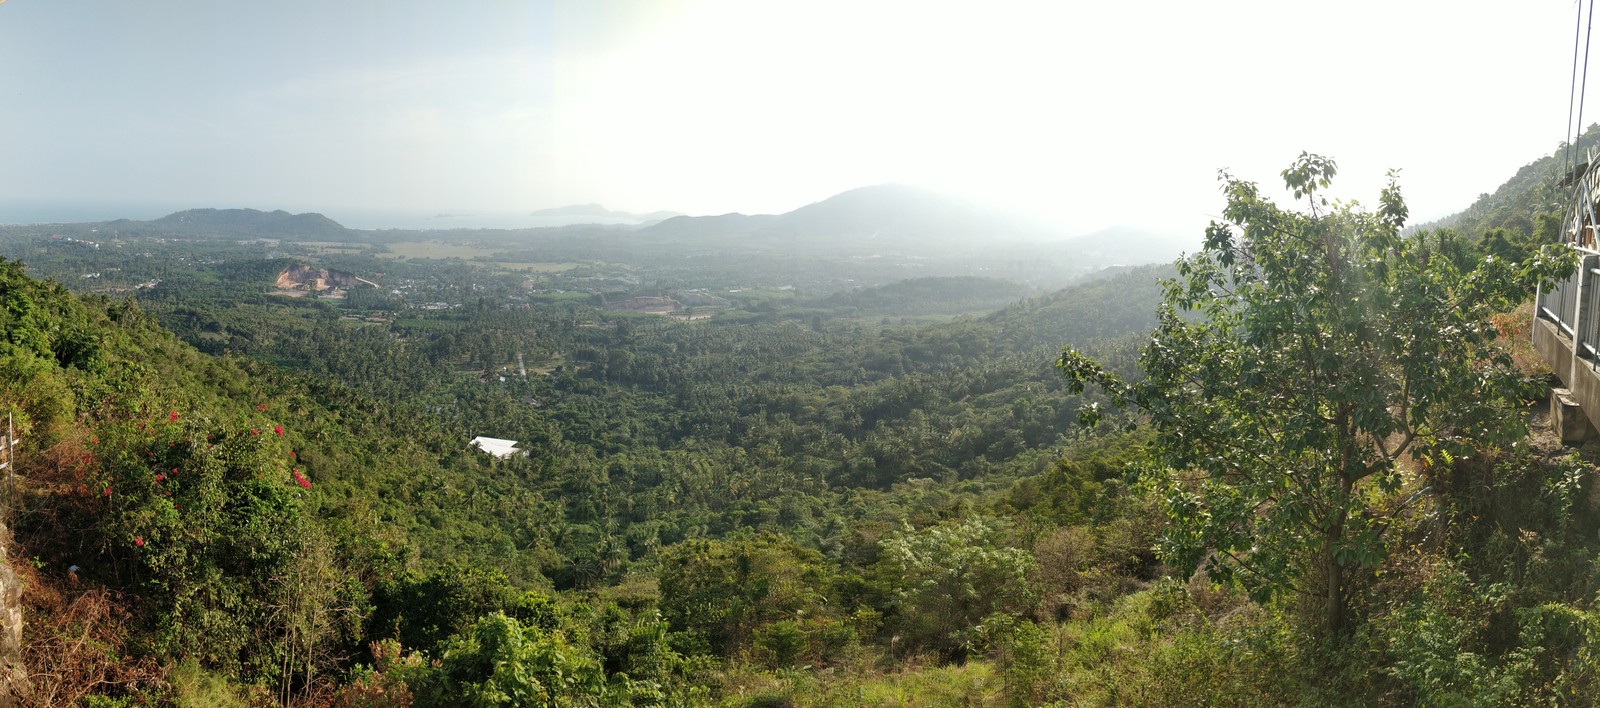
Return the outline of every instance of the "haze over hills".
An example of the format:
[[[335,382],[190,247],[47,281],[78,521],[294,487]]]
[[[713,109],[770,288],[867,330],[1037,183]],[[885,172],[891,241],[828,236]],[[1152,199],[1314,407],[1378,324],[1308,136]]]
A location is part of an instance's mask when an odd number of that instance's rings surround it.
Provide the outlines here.
[[[720,238],[739,237],[746,237],[761,230],[775,222],[779,217],[772,215],[747,215],[739,213],[730,213],[721,215],[707,216],[678,216],[639,230],[642,236],[661,238],[682,238],[699,236]]]
[[[831,243],[838,241],[955,246],[979,245],[1001,241],[1041,240],[1062,235],[1049,229],[1023,221],[1007,213],[976,206],[921,188],[898,183],[856,188],[777,216],[732,214],[710,217],[678,217],[644,229],[643,234],[687,235],[701,233],[766,240]]]
[[[980,253],[986,257],[1004,254],[1011,258],[1048,257],[1079,272],[1110,266],[1170,262],[1183,252],[1199,249],[1201,234],[1165,233],[1119,226],[1076,237],[1005,212],[974,205],[931,191],[902,184],[885,184],[851,190],[780,215],[727,214],[715,216],[679,216],[639,230],[639,236],[660,239],[718,239],[734,245],[768,249],[866,254],[895,251],[909,255]]]
[[[1061,244],[1066,250],[1078,252],[1088,258],[1111,265],[1136,265],[1156,262],[1169,263],[1186,252],[1191,253],[1199,250],[1203,244],[1203,236],[1199,234],[1181,234],[1163,233],[1127,226],[1115,226],[1066,240]]]
[[[642,214],[608,209],[599,204],[591,203],[535,210],[528,215],[539,218],[559,218],[570,219],[572,224],[585,223],[602,223],[606,224],[629,223],[647,225],[683,215],[679,212],[662,210]]]
[[[850,190],[782,214],[690,216],[661,212],[633,214],[590,204],[543,210],[525,216],[549,224],[516,228],[473,228],[453,222],[436,228],[392,229],[352,229],[323,214],[249,209],[187,209],[148,221],[120,220],[87,224],[119,231],[124,236],[136,234],[205,238],[279,238],[312,241],[391,242],[397,239],[470,239],[503,248],[538,249],[524,255],[566,261],[617,261],[685,256],[693,252],[716,260],[742,254],[768,253],[841,262],[878,258],[896,259],[903,267],[890,279],[842,275],[844,284],[881,284],[906,277],[971,275],[1000,276],[1043,287],[1058,286],[1078,276],[1109,266],[1169,262],[1181,252],[1198,248],[1199,234],[1175,235],[1115,227],[1077,238],[999,210],[977,206],[927,189],[899,184],[886,184]],[[658,222],[640,221],[671,215]]]

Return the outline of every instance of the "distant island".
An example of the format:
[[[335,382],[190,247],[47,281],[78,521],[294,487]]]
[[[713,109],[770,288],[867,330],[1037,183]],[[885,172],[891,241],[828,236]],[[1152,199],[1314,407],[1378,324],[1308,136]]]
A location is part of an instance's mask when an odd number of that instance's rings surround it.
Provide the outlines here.
[[[682,213],[673,211],[656,211],[642,214],[608,209],[599,204],[592,203],[579,205],[571,205],[537,210],[530,212],[530,216],[543,218],[558,217],[595,217],[606,223],[632,222],[641,224],[652,223],[683,215]]]
[[[224,209],[202,208],[181,211],[147,222],[135,222],[120,220],[110,223],[123,227],[139,224],[173,233],[194,233],[259,237],[336,237],[346,235],[348,230],[341,224],[319,213],[312,212],[295,214],[282,210],[267,212],[254,209]]]

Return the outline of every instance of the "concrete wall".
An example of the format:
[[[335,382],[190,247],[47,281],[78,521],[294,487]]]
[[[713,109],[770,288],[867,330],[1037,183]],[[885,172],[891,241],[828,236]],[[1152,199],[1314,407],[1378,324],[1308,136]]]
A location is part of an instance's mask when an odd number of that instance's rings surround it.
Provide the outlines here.
[[[1570,391],[1574,400],[1591,421],[1600,412],[1600,376],[1587,361],[1575,358],[1572,350],[1573,341],[1553,323],[1543,318],[1536,318],[1534,323],[1533,342],[1535,347]]]

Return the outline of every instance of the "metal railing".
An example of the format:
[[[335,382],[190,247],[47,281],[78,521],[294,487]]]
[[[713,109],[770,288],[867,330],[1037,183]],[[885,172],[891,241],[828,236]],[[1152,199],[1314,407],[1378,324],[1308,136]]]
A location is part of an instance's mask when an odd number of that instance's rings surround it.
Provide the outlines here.
[[[1574,353],[1592,363],[1600,362],[1600,286],[1600,257],[1580,248],[1584,254],[1580,266],[1566,279],[1547,290],[1540,290],[1537,301],[1537,315],[1557,325],[1564,335],[1572,340]]]
[[[1565,222],[1564,241],[1581,255],[1580,265],[1570,276],[1547,290],[1541,288],[1536,297],[1536,315],[1558,326],[1561,332],[1572,340],[1572,351],[1577,358],[1588,361],[1592,368],[1600,361],[1600,287],[1600,239],[1596,238],[1600,225],[1600,214],[1596,208],[1600,201],[1600,169],[1594,169],[1596,155],[1590,150],[1579,177],[1574,179]]]

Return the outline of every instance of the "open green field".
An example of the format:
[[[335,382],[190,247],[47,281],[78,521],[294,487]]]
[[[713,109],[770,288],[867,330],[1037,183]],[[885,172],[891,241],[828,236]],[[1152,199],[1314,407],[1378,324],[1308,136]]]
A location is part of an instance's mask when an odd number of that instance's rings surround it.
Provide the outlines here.
[[[334,242],[300,241],[297,245],[307,248],[320,255],[331,254],[343,255],[360,254],[372,246],[365,244]]]
[[[433,240],[421,242],[404,242],[387,244],[388,253],[381,254],[383,258],[396,259],[443,259],[456,258],[467,260],[478,258],[487,258],[495,254],[498,249],[461,243],[449,243]]]
[[[580,266],[580,263],[562,262],[496,262],[492,264],[497,268],[512,271],[521,271],[545,273],[557,273],[567,271]]]
[[[495,258],[503,249],[465,243],[434,241],[406,242],[387,244],[388,251],[379,257],[393,260],[410,259],[460,259],[464,261],[477,262],[504,272],[555,273],[564,272],[578,267],[583,264],[570,262],[550,262],[500,261]]]
[[[582,292],[570,291],[559,293],[537,293],[529,296],[530,300],[541,302],[581,302],[588,301],[596,297],[590,293]]]

